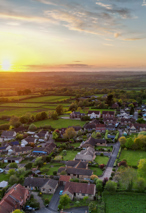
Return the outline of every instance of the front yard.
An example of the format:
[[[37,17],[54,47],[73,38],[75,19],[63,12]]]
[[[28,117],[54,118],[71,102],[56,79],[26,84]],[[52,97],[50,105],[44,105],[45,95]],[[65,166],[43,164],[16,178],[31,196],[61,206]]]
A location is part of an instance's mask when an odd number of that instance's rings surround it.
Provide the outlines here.
[[[120,160],[121,162],[124,158],[125,159],[127,160],[127,164],[130,166],[136,166],[138,165],[138,161],[141,159],[142,159],[146,158],[146,153],[145,151],[141,151],[127,150],[122,150],[121,157],[120,155]]]
[[[89,166],[89,170],[90,168],[92,170],[94,175],[99,176],[101,176],[103,172],[100,168]]]

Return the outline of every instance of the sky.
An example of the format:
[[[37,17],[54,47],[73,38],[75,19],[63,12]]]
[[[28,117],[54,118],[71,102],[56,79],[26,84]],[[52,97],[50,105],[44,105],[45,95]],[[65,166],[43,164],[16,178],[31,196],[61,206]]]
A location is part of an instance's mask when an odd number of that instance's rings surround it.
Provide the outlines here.
[[[146,0],[0,0],[0,71],[87,71],[146,71]]]

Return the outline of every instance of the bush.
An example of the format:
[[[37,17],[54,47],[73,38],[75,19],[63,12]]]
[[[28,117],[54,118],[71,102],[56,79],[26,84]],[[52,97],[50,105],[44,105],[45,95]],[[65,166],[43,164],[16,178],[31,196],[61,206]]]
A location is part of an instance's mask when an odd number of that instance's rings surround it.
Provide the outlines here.
[[[57,171],[53,171],[53,175],[57,175]]]
[[[45,198],[45,202],[44,200],[46,206],[46,204],[50,204],[48,203],[50,202],[48,198]]]
[[[100,156],[104,156],[104,154],[102,153],[100,153]]]

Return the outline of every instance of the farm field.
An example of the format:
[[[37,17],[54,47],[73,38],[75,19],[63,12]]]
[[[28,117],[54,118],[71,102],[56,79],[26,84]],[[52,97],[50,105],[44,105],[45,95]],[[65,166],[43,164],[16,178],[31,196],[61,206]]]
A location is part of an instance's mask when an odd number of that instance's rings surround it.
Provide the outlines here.
[[[35,114],[42,111],[46,111],[42,108],[12,108],[0,107],[0,117],[4,115],[10,116],[14,115],[17,116],[21,116],[27,114],[25,113],[30,113]]]
[[[36,122],[33,123],[38,127],[46,125],[49,125],[53,127],[54,128],[67,128],[69,126],[75,126],[79,125],[83,127],[83,125],[87,122],[78,120],[62,119],[55,120],[49,119],[45,120]]]
[[[126,159],[127,160],[127,164],[130,166],[136,166],[138,165],[138,161],[141,159],[142,159],[146,158],[146,152],[144,151],[140,151],[126,150],[122,150],[121,157],[120,155],[120,160]]]
[[[145,194],[131,193],[114,193],[116,194],[105,195],[104,193],[104,198],[106,209],[105,213],[145,213],[146,211],[146,198]]]
[[[34,107],[40,107],[44,105],[45,104],[39,103],[24,103],[18,102],[20,103],[8,103],[0,104],[0,106],[5,107],[3,106],[8,107],[29,107],[27,108]]]
[[[63,158],[64,161],[73,160],[74,159],[76,155],[79,151],[67,150],[67,153],[64,157],[63,154],[63,152],[59,153],[59,157],[60,156],[63,156]]]
[[[96,157],[94,161],[100,165],[101,164],[105,164],[106,166],[109,160],[109,158],[105,156],[96,156]]]
[[[40,97],[27,99],[20,102],[57,102],[62,101],[68,99],[70,99],[70,96],[43,96],[45,97]],[[72,96],[71,98],[73,98]]]
[[[7,124],[8,122],[4,120],[0,120],[0,125],[3,124]]]
[[[96,167],[89,166],[89,170],[90,168],[92,170],[94,175],[99,176],[101,176],[103,172],[100,168],[96,168]]]

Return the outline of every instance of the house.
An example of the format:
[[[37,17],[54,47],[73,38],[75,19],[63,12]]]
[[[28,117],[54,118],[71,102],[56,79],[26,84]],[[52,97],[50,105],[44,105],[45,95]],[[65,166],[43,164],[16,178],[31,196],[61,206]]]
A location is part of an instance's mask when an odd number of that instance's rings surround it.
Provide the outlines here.
[[[15,153],[15,155],[23,154],[27,154],[31,152],[32,148],[29,146],[23,147],[19,147],[15,146],[17,147],[13,147],[13,153]]]
[[[19,163],[22,161],[22,157],[7,157],[4,159],[4,163],[14,163],[14,162],[18,164]]]
[[[106,127],[105,124],[97,124],[96,127],[96,131],[101,132],[105,132],[106,131]]]
[[[85,116],[85,114],[83,113],[73,111],[70,115],[70,117],[71,119],[76,118],[82,118],[80,117]]]
[[[41,191],[42,193],[49,194],[54,194],[58,186],[58,181],[56,180],[45,178],[30,177],[26,177],[28,178],[25,178],[24,185],[27,189],[31,190],[35,190],[37,189]]]
[[[12,141],[14,142],[10,142],[10,146],[19,146],[19,141]]]
[[[21,146],[23,147],[27,145],[27,144],[31,144],[29,145],[34,144],[35,144],[37,140],[36,138],[28,136],[28,137],[22,140],[21,141]]]
[[[91,175],[93,174],[93,171],[89,169],[74,168],[72,167],[60,167],[58,170],[57,174],[60,175],[61,172],[64,171],[68,174],[67,175],[71,177],[72,178],[79,178],[81,180],[89,180]]]
[[[68,126],[68,128],[73,127],[76,132],[79,132],[77,131],[82,130],[82,127],[81,126]]]
[[[6,181],[1,181],[0,184],[0,188],[4,188],[8,186],[8,182]]]
[[[84,148],[92,147],[93,148],[96,146],[106,146],[107,144],[105,139],[97,139],[90,137],[88,140],[83,143],[82,143],[81,147]]]
[[[89,131],[97,129],[96,128],[96,124],[92,123],[88,123],[84,125],[84,129]]]
[[[100,111],[88,111],[88,115],[91,119],[100,118],[101,116],[101,115]]]
[[[84,169],[88,169],[88,163],[87,162],[77,161],[66,161],[65,164],[67,167],[71,167]]]
[[[0,153],[4,153],[7,152],[7,146],[2,146],[4,147],[0,147]]]
[[[119,104],[118,103],[114,103],[111,108],[114,109],[118,109],[119,108]]]
[[[115,125],[109,124],[110,125],[106,125],[106,129],[111,131],[115,131],[116,129]]]
[[[66,175],[60,175],[59,181],[59,185],[61,185],[65,186],[66,183],[70,181],[71,177]]]
[[[15,132],[18,133],[22,133],[28,130],[28,128],[24,126],[20,126],[20,127],[14,129]]]
[[[129,125],[135,123],[135,119],[131,118],[121,118],[120,123],[122,125]]]
[[[3,131],[1,137],[3,141],[7,141],[12,140],[15,138],[16,134],[16,132],[14,131]]]
[[[131,124],[130,127],[130,133],[134,133],[144,131],[146,131],[146,124],[133,123],[135,124]]]
[[[45,130],[40,131],[37,135],[36,133],[34,137],[37,138],[47,140],[49,136],[49,135],[48,131],[43,131]]]
[[[46,155],[52,153],[56,147],[55,143],[51,142],[53,143],[46,143],[48,144],[44,147],[35,147],[33,150],[32,154],[37,155]]]
[[[102,111],[102,118],[114,118],[115,116],[115,111]]]
[[[83,150],[80,152],[75,156],[75,160],[79,160],[87,162],[93,161],[95,159],[96,155],[95,154],[95,150],[93,148],[89,147],[87,148],[84,150]]]
[[[115,125],[117,122],[117,118],[103,118],[104,125],[105,124],[110,124]]]
[[[0,202],[0,213],[10,213],[16,209],[22,209],[22,208],[25,204],[28,199],[29,199],[30,195],[29,190],[22,186],[22,185],[19,184],[15,185],[17,184],[14,185],[10,188],[9,188],[7,192]]]
[[[66,194],[71,198],[72,201],[74,198],[78,199],[82,199],[86,196],[88,196],[90,200],[94,200],[94,197],[96,192],[96,188],[95,184],[85,183],[69,182],[67,182],[64,189],[63,194],[63,195]]]

